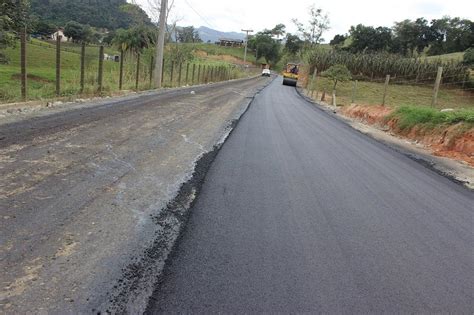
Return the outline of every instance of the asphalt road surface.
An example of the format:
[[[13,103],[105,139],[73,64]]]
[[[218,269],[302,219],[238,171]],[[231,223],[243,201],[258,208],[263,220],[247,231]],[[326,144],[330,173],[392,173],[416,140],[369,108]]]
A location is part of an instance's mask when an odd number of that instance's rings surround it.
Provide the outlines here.
[[[473,314],[474,252],[473,222],[474,196],[472,192],[395,151],[353,130],[340,121],[303,100],[292,87],[282,86],[280,77],[263,91],[255,100],[219,153],[210,169],[185,231],[148,306],[148,312],[206,313],[211,312],[254,312],[391,313],[433,312]]]

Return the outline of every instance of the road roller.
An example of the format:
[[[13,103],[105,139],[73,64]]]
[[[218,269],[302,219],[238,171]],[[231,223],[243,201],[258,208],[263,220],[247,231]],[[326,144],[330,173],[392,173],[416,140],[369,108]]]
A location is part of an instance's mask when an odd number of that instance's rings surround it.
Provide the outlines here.
[[[282,74],[283,76],[283,85],[293,86],[297,85],[299,69],[299,64],[295,63],[288,63]]]

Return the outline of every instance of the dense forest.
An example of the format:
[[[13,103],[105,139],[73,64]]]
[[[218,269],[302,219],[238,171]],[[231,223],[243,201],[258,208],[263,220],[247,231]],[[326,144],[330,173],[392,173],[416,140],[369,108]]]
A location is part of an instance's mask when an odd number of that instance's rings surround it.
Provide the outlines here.
[[[138,6],[126,2],[126,0],[31,0],[30,2],[32,15],[37,17],[41,21],[53,24],[57,26],[64,26],[70,21],[75,21],[79,23],[97,28],[102,28],[112,30],[120,28],[128,28],[132,25],[138,22],[142,22],[146,24],[152,23],[146,13]]]

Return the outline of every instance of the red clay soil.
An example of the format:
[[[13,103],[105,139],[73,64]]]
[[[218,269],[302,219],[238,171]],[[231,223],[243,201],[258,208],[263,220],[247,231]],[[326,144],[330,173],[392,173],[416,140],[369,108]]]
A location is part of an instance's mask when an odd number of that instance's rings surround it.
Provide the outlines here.
[[[457,160],[463,161],[474,167],[474,128],[466,129],[465,125],[461,123],[449,126],[441,126],[437,128],[430,128],[420,125],[415,126],[408,130],[401,130],[398,126],[398,121],[395,117],[389,120],[387,118],[394,109],[382,106],[353,105],[342,108],[342,114],[368,124],[377,126],[386,129],[388,128],[391,132],[401,137],[419,142],[431,149],[434,155],[451,158]]]

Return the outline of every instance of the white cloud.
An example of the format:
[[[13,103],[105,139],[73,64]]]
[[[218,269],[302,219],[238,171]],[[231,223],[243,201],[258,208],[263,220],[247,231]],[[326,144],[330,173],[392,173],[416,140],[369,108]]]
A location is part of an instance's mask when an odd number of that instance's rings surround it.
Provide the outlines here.
[[[272,27],[279,23],[285,24],[289,32],[295,32],[295,27],[291,21],[294,17],[304,21],[307,16],[307,8],[313,3],[328,13],[331,23],[331,28],[323,37],[329,41],[335,34],[346,33],[351,25],[361,24],[376,26],[392,26],[395,21],[424,17],[429,20],[447,15],[452,16],[457,16],[474,20],[474,1],[458,0],[451,0],[448,5],[445,1],[437,0],[403,0],[393,1],[367,0],[349,1],[337,0],[316,2],[309,0],[223,0],[219,1],[211,0],[175,0],[175,6],[172,15],[179,18],[179,25],[193,25],[197,27],[202,25],[225,31],[239,31],[243,28],[250,28],[256,31]],[[148,0],[135,0],[146,9]],[[198,11],[199,15],[193,11]]]

